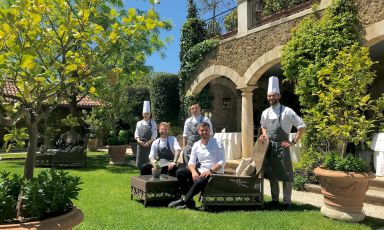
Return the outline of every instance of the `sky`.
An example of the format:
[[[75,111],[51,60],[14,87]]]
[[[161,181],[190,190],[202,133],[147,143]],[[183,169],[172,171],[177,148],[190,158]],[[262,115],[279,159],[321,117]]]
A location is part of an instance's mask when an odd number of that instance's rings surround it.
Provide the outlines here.
[[[160,0],[160,3],[156,7],[156,11],[160,16],[161,20],[168,20],[172,21],[172,30],[168,31],[163,31],[159,34],[163,40],[167,37],[172,36],[173,40],[169,43],[168,43],[163,51],[166,56],[163,60],[157,53],[147,58],[147,65],[152,66],[155,73],[156,72],[164,72],[176,74],[179,72],[180,66],[179,58],[180,44],[180,34],[182,26],[186,19],[187,11],[187,0]],[[125,8],[131,8],[131,7],[143,10],[147,10],[152,7],[147,0],[124,0]]]

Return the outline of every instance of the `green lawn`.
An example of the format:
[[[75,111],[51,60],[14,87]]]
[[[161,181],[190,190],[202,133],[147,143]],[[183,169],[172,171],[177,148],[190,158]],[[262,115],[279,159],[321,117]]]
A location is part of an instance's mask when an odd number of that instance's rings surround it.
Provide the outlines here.
[[[145,208],[142,203],[135,199],[130,201],[130,177],[140,172],[133,166],[116,166],[108,165],[108,159],[105,153],[89,152],[88,157],[88,167],[84,169],[71,169],[69,174],[80,176],[83,183],[79,198],[75,203],[84,213],[85,217],[83,223],[75,229],[134,229],[138,230],[145,229],[167,229],[171,228],[184,229],[295,229],[377,229],[384,226],[384,220],[367,217],[365,221],[359,224],[339,222],[323,217],[318,208],[300,205],[294,205],[293,210],[288,212],[256,209],[252,210],[218,210],[211,212],[206,212],[194,210],[178,210],[170,209],[160,206],[150,206]],[[13,161],[0,161],[0,170],[7,170],[13,172],[22,173],[24,161],[19,159]],[[36,171],[43,170],[36,167]]]

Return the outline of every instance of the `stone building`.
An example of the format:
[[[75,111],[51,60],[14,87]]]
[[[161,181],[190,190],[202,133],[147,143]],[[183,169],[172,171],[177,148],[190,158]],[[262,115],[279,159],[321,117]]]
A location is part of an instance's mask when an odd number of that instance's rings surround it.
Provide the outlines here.
[[[304,4],[290,12],[260,24],[255,23],[257,8],[255,4],[260,0],[238,0],[238,25],[237,32],[221,40],[219,46],[205,57],[186,86],[187,95],[196,95],[205,87],[209,86],[210,93],[214,96],[213,106],[209,111],[216,133],[224,128],[229,132],[241,132],[242,157],[249,157],[253,147],[254,139],[257,134],[261,112],[268,106],[266,96],[268,77],[274,75],[284,79],[280,63],[284,44],[290,39],[290,31],[303,17],[315,13],[310,4]],[[384,91],[384,0],[357,0],[359,17],[363,25],[364,35],[363,45],[369,47],[371,58],[378,62],[373,66],[377,76],[370,90],[374,99],[380,96]],[[281,84],[282,103],[293,108],[297,113],[300,109],[298,99],[293,93],[293,86],[288,84]],[[316,11],[322,11],[331,4],[331,0],[321,0]]]

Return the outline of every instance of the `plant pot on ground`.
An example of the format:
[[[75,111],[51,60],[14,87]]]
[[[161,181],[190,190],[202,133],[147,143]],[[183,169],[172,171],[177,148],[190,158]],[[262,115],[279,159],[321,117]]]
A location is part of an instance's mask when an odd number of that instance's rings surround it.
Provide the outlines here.
[[[121,130],[116,134],[115,130],[110,132],[110,136],[107,140],[107,144],[108,152],[110,156],[110,164],[125,164],[126,150],[129,146],[127,143],[128,137],[128,132],[124,130]]]
[[[97,151],[99,142],[98,137],[97,139],[95,134],[91,134],[87,144],[87,148],[92,151]]]
[[[26,180],[17,174],[11,176],[9,172],[0,172],[0,229],[31,229],[35,228],[44,229],[71,229],[82,222],[83,218],[83,214],[81,210],[77,208],[73,205],[72,200],[77,198],[79,191],[80,178],[68,175],[69,172],[49,170],[43,170],[35,177],[30,180]],[[16,208],[18,196],[21,189],[23,193],[22,200],[21,216],[17,218]]]
[[[327,156],[323,165],[315,169],[314,172],[318,177],[322,188],[321,192],[324,197],[324,205],[321,209],[322,214],[330,218],[346,221],[355,222],[364,221],[365,215],[362,210],[369,184],[369,181],[375,178],[374,174],[370,173],[367,163],[363,160],[350,155],[342,157],[336,153],[332,153]]]

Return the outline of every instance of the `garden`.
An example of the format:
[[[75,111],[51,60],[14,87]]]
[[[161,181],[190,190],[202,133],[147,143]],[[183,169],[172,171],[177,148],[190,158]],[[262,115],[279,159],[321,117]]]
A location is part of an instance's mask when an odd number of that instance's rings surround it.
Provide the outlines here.
[[[139,174],[139,170],[133,166],[127,165],[109,165],[109,156],[104,152],[88,152],[87,163],[87,168],[81,169],[66,169],[69,175],[79,177],[81,182],[78,196],[72,202],[84,212],[84,221],[74,229],[150,229],[155,228],[164,229],[174,225],[179,229],[189,229],[191,225],[200,228],[241,229],[335,229],[377,229],[383,226],[383,220],[368,217],[360,224],[342,222],[323,217],[318,208],[307,205],[294,204],[291,211],[284,211],[256,208],[241,208],[237,209],[221,208],[206,212],[198,210],[180,210],[170,209],[163,203],[150,203],[146,208],[140,200],[130,198],[130,177]],[[0,171],[6,170],[12,173],[22,174],[24,162],[23,160],[0,161]],[[36,174],[51,169],[36,168]],[[271,199],[267,196],[266,201]]]
[[[75,204],[84,215],[84,220],[75,229],[141,229],[177,227],[181,229],[196,228],[247,229],[376,229],[383,226],[383,220],[362,216],[354,223],[342,222],[323,217],[324,212],[310,205],[294,204],[292,210],[284,211],[267,208],[223,208],[206,211],[168,209],[165,202],[152,203],[146,207],[137,198],[131,199],[131,177],[139,174],[138,168],[124,163],[131,159],[113,159],[106,152],[87,151],[84,167],[76,168],[35,167],[36,157],[66,130],[79,132],[84,139],[83,144],[90,140],[99,140],[103,146],[128,145],[136,123],[140,118],[142,100],[151,100],[155,120],[172,122],[172,135],[180,134],[186,106],[189,100],[199,100],[203,107],[208,106],[212,98],[205,90],[196,97],[185,97],[184,86],[190,81],[204,56],[219,45],[219,38],[209,39],[203,23],[198,17],[193,1],[189,0],[188,18],[182,30],[180,59],[181,67],[179,75],[163,73],[152,73],[150,67],[145,65],[145,57],[160,50],[167,44],[159,36],[159,30],[169,30],[171,22],[161,20],[154,8],[144,12],[123,9],[121,1],[72,1],[68,2],[49,0],[29,1],[25,0],[15,1],[0,4],[0,61],[1,87],[15,89],[12,94],[1,93],[1,122],[7,132],[4,136],[4,149],[28,147],[26,153],[0,154],[6,160],[0,160],[0,224],[41,220],[72,211]],[[370,168],[361,160],[354,158],[347,150],[348,143],[356,145],[367,142],[373,133],[383,129],[384,96],[374,100],[370,96],[368,90],[375,76],[368,50],[359,43],[361,38],[359,21],[352,0],[334,0],[334,5],[325,11],[321,19],[316,15],[304,19],[292,32],[292,37],[283,49],[282,68],[287,80],[293,83],[302,108],[303,117],[308,128],[304,141],[307,147],[299,164],[295,166],[295,187],[299,189],[306,183],[320,183],[313,170],[321,165],[329,170],[345,171],[347,175],[358,173],[371,180]],[[88,97],[100,103],[92,109],[84,110],[78,107],[79,102]],[[364,189],[368,185],[368,180],[360,187]],[[59,108],[64,102],[66,110]],[[153,6],[159,2],[150,0]]]

